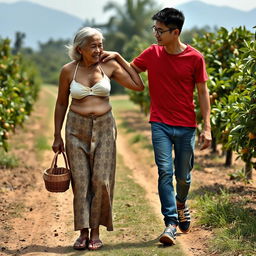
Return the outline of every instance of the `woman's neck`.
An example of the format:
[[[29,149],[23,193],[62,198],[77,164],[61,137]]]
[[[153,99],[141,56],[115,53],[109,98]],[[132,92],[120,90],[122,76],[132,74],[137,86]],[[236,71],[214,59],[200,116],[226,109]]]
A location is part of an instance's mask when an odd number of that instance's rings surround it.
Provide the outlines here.
[[[93,69],[97,67],[99,63],[100,62],[89,62],[85,60],[81,60],[80,62],[80,66],[81,66],[87,69]]]

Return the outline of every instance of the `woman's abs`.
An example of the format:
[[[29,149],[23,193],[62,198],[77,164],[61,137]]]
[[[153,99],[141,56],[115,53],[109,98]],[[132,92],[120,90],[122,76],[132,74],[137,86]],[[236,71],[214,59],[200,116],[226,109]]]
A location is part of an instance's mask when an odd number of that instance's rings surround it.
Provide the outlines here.
[[[92,115],[99,116],[100,116],[106,113],[111,110],[112,107],[111,106],[109,102],[109,97],[108,97],[88,96],[80,100],[72,99],[71,105],[70,106],[70,110],[81,115],[86,116]]]

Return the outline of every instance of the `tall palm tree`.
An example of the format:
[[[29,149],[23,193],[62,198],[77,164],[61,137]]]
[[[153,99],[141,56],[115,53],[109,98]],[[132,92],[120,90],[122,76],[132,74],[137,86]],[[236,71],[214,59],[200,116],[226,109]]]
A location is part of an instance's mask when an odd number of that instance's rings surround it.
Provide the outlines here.
[[[135,35],[139,36],[144,40],[148,40],[149,36],[150,27],[152,23],[151,17],[155,13],[157,9],[157,5],[154,0],[126,0],[124,6],[112,1],[108,2],[104,8],[104,11],[114,10],[115,15],[111,17],[107,23],[102,28],[106,30],[105,36],[107,40],[107,46],[120,52],[122,52],[124,44],[130,40]]]

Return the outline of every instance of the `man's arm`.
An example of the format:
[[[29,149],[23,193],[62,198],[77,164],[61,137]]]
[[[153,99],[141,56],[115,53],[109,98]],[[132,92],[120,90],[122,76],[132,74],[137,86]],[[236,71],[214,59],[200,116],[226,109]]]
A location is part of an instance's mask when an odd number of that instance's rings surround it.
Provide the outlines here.
[[[129,64],[134,68],[137,73],[140,73],[144,71],[139,68],[132,62],[132,63]]]
[[[104,51],[101,56],[101,60],[102,62],[106,62],[112,59],[116,59],[117,62],[130,74],[132,78],[137,78],[137,73],[135,76],[135,70],[138,73],[144,72],[141,70],[136,66],[132,63],[127,62],[118,52],[106,51]],[[134,76],[136,77],[133,77]]]
[[[205,149],[210,146],[212,138],[211,135],[210,113],[210,101],[208,89],[205,81],[202,83],[196,83],[196,85],[198,92],[198,98],[200,106],[200,108],[204,123],[204,127],[203,131],[200,135],[200,144],[202,144],[201,149],[200,147],[201,150]]]
[[[111,79],[113,79],[118,83],[123,86],[129,89],[137,91],[142,91],[144,90],[144,86],[143,82],[140,77],[134,69],[133,71],[134,73],[133,78],[130,73],[125,70],[119,63],[116,59],[115,60],[111,60],[107,62],[108,66],[111,66],[113,71],[112,76],[111,74]]]

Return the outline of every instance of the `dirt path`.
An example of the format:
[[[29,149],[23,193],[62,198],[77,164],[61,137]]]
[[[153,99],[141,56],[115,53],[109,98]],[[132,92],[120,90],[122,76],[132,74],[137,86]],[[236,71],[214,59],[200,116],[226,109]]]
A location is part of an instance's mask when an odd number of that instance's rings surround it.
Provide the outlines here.
[[[52,113],[49,114],[47,108],[42,107],[45,101],[49,101],[51,97],[55,99],[56,91],[49,88],[44,88],[40,98],[35,107],[35,110],[27,125],[28,129],[24,133],[17,133],[14,139],[23,143],[26,137],[25,145],[14,149],[15,154],[21,159],[23,168],[18,168],[17,174],[13,174],[11,169],[2,170],[3,174],[3,178],[1,182],[1,189],[8,192],[0,194],[3,200],[0,203],[0,208],[2,211],[0,219],[1,223],[0,242],[0,255],[29,255],[33,256],[48,255],[73,255],[74,252],[70,243],[75,239],[76,234],[73,230],[73,225],[72,200],[72,191],[70,190],[64,193],[56,194],[46,192],[42,177],[42,170],[50,165],[52,160],[53,154],[50,150],[46,150],[43,155],[38,156],[35,147],[35,137],[39,135],[48,136],[48,143],[51,144],[51,134],[53,134],[53,122],[49,122],[49,116],[52,121]],[[143,155],[147,154],[145,150],[133,151],[128,142],[129,136],[121,133],[118,136],[118,153],[122,155],[125,165],[132,170],[135,181],[143,187],[147,193],[147,199],[151,204],[156,214],[162,219],[157,189],[157,177],[155,165],[142,161]],[[199,240],[203,230],[193,230],[193,235],[179,236],[178,240],[184,249],[185,254],[189,256],[196,255],[203,255],[203,249],[194,241],[197,236]],[[59,160],[60,165],[64,164],[61,156]],[[7,209],[3,206],[10,205]],[[206,234],[203,234],[204,239]]]
[[[48,193],[45,189],[42,177],[42,171],[51,164],[53,154],[50,149],[46,150],[43,155],[38,155],[38,150],[35,146],[35,138],[39,136],[45,136],[50,146],[52,140],[53,128],[52,113],[49,114],[47,108],[43,107],[47,101],[50,105],[51,99],[55,99],[56,91],[49,88],[44,88],[41,96],[35,106],[35,110],[32,116],[26,125],[24,133],[18,133],[13,137],[12,142],[15,146],[12,150],[20,159],[20,167],[13,170],[9,169],[1,169],[0,194],[0,255],[31,255],[36,256],[75,255],[70,241],[74,241],[76,234],[73,229],[72,196],[71,190],[61,194]],[[161,219],[159,198],[157,188],[157,171],[153,161],[153,152],[141,147],[131,146],[129,142],[133,134],[131,133],[125,133],[119,128],[118,141],[118,153],[122,155],[125,165],[129,167],[133,172],[133,179],[146,190],[146,200],[149,201],[157,216]],[[211,231],[198,226],[194,225],[190,234],[178,234],[178,241],[184,250],[184,255],[191,256],[199,256],[210,255],[205,252],[207,248],[207,240],[211,235]],[[221,183],[228,186],[230,183],[228,179],[223,178],[223,172],[221,165],[219,165],[220,172],[216,172],[216,166],[210,166],[201,171],[194,170],[193,176],[195,181],[203,181],[205,185],[214,186]],[[149,126],[142,118],[141,114],[130,113],[127,111],[122,118],[127,121],[131,117],[134,127],[146,136],[150,136]],[[192,210],[192,217],[196,218],[196,212]],[[244,190],[252,188],[240,186]],[[59,164],[64,165],[61,157]],[[206,161],[199,157],[199,161]],[[122,122],[121,118],[116,121]],[[49,109],[53,109],[52,105]]]

